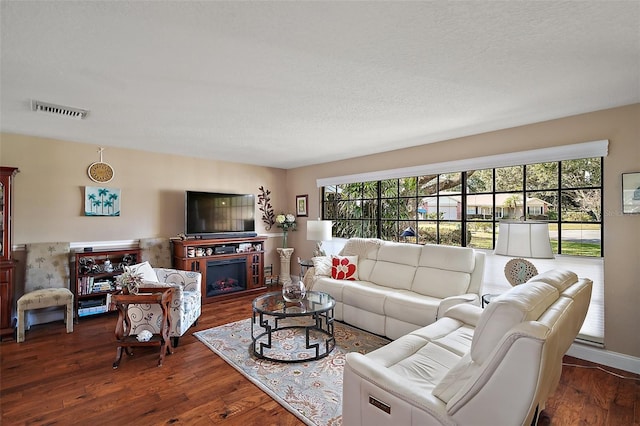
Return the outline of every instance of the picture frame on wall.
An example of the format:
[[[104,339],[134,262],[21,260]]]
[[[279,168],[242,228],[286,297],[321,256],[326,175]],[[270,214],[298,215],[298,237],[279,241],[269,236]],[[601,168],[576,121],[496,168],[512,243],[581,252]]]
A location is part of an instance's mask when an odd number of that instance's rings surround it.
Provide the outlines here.
[[[308,195],[306,194],[304,195],[296,195],[296,215],[299,217],[307,217],[308,215]]]
[[[640,214],[640,172],[636,172],[632,173],[622,173],[622,192],[623,214]]]
[[[118,188],[111,188],[101,187],[85,186],[84,209],[85,216],[120,216],[121,190]]]

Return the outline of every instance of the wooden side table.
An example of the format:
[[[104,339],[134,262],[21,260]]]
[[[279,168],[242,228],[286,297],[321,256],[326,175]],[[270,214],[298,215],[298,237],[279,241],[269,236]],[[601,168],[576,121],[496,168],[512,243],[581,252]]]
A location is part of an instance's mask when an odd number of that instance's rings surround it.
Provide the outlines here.
[[[122,356],[123,348],[129,356],[133,355],[132,347],[143,346],[160,346],[160,353],[158,366],[162,366],[164,359],[166,353],[173,354],[173,348],[169,336],[169,332],[171,324],[171,318],[169,314],[170,306],[174,290],[174,287],[141,287],[138,294],[128,294],[116,293],[112,295],[111,299],[119,314],[115,330],[117,353],[113,366],[114,370],[118,368]],[[131,325],[128,313],[128,308],[130,304],[159,304],[162,310],[162,319],[160,333],[153,334],[150,340],[143,342],[138,341],[135,335],[129,335],[131,329]]]

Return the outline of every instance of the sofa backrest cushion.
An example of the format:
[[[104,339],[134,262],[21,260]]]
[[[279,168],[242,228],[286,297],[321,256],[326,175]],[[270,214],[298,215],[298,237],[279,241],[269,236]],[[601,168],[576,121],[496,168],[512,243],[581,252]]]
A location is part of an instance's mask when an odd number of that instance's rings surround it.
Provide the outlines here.
[[[565,290],[578,281],[578,276],[573,272],[568,270],[560,269],[553,269],[537,275],[531,278],[529,281],[538,281],[547,283],[554,286],[558,291],[559,293],[563,293]]]
[[[419,266],[426,267],[437,268],[466,273],[473,273],[475,266],[475,253],[473,249],[464,247],[460,247],[441,245],[427,244],[422,247],[419,263]]]
[[[384,243],[381,239],[365,238],[350,238],[342,249],[339,254],[343,256],[358,256],[358,274],[359,280],[367,281],[371,281],[371,274],[375,265],[379,248]]]
[[[555,287],[547,283],[539,281],[531,281],[514,287],[507,292],[492,300],[490,304],[485,308],[481,315],[473,337],[470,354],[474,362],[483,364],[508,330],[518,323],[537,320],[545,311],[552,304],[559,298],[559,292]]]
[[[470,275],[465,273],[457,272],[443,269],[418,267],[411,288],[412,291],[427,296],[443,299],[447,297],[459,295],[467,293],[470,281]]]
[[[475,267],[475,253],[473,249],[467,248],[426,244],[422,248],[418,266],[412,285],[411,290],[420,294],[440,298],[444,298],[467,293],[471,280],[471,275]]]
[[[377,251],[377,259],[370,276],[368,280],[384,287],[409,290],[413,281],[420,257],[422,246],[414,244],[388,242],[384,242]]]

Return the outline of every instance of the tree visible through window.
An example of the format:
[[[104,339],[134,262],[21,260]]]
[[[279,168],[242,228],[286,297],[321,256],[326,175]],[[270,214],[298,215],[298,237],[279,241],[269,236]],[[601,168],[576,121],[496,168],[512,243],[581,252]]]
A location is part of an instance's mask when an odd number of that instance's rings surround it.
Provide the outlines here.
[[[394,241],[405,241],[494,249],[498,222],[503,219],[543,220],[549,222],[551,242],[556,253],[584,256],[602,256],[602,157],[592,158],[431,175],[327,186],[323,188],[323,217],[334,221],[334,236],[343,238],[358,237],[373,237]],[[410,227],[415,231],[416,237],[402,237],[402,231]]]

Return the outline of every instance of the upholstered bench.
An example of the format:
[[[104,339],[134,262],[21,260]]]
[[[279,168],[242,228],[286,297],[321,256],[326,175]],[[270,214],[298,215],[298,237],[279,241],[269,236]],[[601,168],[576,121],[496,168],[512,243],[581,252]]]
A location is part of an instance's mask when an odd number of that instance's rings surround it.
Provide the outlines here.
[[[17,302],[17,342],[23,342],[25,339],[25,311],[35,309],[46,308],[56,306],[66,306],[64,313],[65,318],[67,333],[73,333],[73,295],[71,291],[65,288],[47,288],[33,291],[21,296]]]

